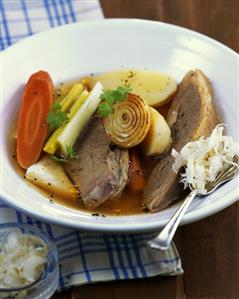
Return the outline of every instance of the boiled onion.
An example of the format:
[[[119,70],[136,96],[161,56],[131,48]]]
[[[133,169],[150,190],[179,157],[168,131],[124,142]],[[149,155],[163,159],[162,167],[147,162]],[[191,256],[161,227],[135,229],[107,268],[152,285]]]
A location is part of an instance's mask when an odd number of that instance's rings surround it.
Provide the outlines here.
[[[150,120],[151,116],[150,109],[147,103],[140,97],[132,94],[128,94],[128,98],[122,102],[117,102],[114,107],[114,112],[108,115],[104,120],[104,124],[105,128],[113,143],[123,148],[129,148],[137,145],[143,141],[147,134],[150,126]]]

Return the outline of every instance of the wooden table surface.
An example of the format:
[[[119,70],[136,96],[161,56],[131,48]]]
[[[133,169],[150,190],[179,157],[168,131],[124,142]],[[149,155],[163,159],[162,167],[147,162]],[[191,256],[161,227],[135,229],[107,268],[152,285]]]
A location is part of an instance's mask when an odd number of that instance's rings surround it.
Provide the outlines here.
[[[239,299],[239,204],[238,202],[226,209],[204,220],[179,228],[175,237],[175,241],[182,259],[182,264],[185,272],[183,276],[173,277],[158,277],[137,281],[112,282],[85,286],[76,288],[54,295],[51,299],[103,299],[146,299],[150,298],[167,299]],[[115,18],[141,18],[161,21],[178,25],[198,31],[216,39],[239,52],[239,0],[100,0],[106,17]]]

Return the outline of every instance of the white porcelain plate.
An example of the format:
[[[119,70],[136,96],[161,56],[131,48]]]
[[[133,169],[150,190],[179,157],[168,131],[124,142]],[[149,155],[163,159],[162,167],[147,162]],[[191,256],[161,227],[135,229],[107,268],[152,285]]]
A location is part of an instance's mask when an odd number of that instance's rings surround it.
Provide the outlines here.
[[[215,96],[215,102],[227,125],[228,133],[238,140],[239,124],[239,118],[238,55],[227,47],[207,37],[189,30],[174,26],[157,22],[137,20],[119,20],[115,19],[66,25],[43,33],[37,34],[9,48],[2,53],[2,90],[1,113],[2,128],[1,137],[1,162],[2,182],[1,191],[3,199],[9,204],[25,212],[49,222],[54,222],[59,224],[87,230],[107,231],[138,232],[157,230],[165,224],[175,211],[175,206],[153,214],[116,217],[94,217],[87,213],[77,211],[58,204],[49,204],[49,200],[35,190],[29,187],[15,170],[11,162],[9,147],[11,143],[9,139],[9,128],[17,114],[23,85],[31,74],[41,69],[49,72],[56,83],[77,78],[87,74],[119,69],[123,67],[156,70],[169,73],[179,81],[189,69],[200,68],[210,79],[214,88]],[[190,223],[208,216],[232,204],[239,198],[238,189],[238,177],[202,200],[196,199],[183,219],[182,224]]]

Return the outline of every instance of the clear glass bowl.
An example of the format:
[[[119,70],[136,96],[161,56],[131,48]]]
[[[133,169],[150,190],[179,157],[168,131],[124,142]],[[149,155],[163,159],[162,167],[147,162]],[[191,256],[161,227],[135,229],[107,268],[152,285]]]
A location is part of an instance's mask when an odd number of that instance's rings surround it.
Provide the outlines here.
[[[13,232],[20,232],[26,234],[31,234],[36,236],[40,238],[48,246],[49,250],[46,263],[43,272],[38,280],[31,284],[23,287],[14,288],[8,289],[4,289],[0,288],[0,299],[18,299],[22,298],[27,299],[47,299],[51,297],[55,291],[58,285],[59,277],[59,269],[58,256],[57,249],[54,243],[41,231],[30,225],[10,223],[11,224],[0,224],[0,242],[3,242],[9,233]]]

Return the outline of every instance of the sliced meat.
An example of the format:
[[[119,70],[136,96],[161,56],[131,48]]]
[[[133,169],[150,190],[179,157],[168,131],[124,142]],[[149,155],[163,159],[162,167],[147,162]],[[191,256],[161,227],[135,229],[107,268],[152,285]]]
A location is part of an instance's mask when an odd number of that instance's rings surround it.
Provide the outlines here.
[[[120,194],[124,188],[128,180],[129,155],[127,150],[123,150],[116,148],[112,148],[110,139],[105,130],[101,120],[98,118],[93,118],[83,137],[82,137],[77,145],[76,149],[78,156],[78,160],[72,160],[64,167],[67,173],[78,187],[83,201],[87,207],[92,209],[98,206],[108,199]]]
[[[147,180],[143,193],[145,205],[152,211],[157,211],[168,206],[179,198],[183,191],[183,186],[179,182],[179,176],[172,169],[172,165],[174,160],[171,154],[172,147],[179,151],[180,151],[182,147],[190,141],[199,139],[200,137],[210,135],[213,129],[218,123],[218,119],[212,101],[212,89],[208,78],[200,71],[198,70],[187,73],[180,85],[177,93],[173,100],[172,104],[168,113],[167,120],[172,132],[172,146],[166,154],[160,159]]]

